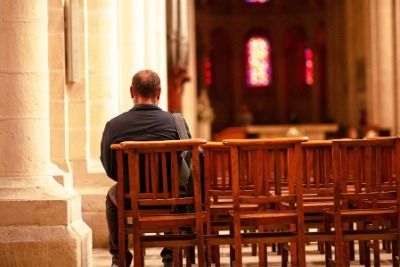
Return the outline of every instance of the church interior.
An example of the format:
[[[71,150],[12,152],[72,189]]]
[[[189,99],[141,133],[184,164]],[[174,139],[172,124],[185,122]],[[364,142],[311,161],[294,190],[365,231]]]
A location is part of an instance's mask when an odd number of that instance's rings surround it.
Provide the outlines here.
[[[0,266],[97,266],[93,251],[108,249],[108,232],[105,214],[105,195],[114,182],[108,178],[99,160],[101,135],[107,121],[133,106],[129,92],[132,76],[140,69],[153,69],[161,77],[161,95],[159,106],[164,110],[181,113],[187,122],[193,137],[215,142],[235,138],[255,139],[259,138],[308,136],[311,140],[387,136],[396,137],[400,133],[400,1],[395,0],[105,0],[0,0],[0,148]],[[382,266],[395,266],[395,257],[382,260]],[[243,266],[256,266],[257,259],[252,258],[255,262],[245,262]],[[107,253],[107,266],[112,263]]]

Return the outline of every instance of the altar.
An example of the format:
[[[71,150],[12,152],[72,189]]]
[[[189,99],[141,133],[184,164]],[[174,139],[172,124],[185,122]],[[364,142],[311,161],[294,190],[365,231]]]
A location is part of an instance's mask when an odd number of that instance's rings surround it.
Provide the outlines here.
[[[247,136],[259,138],[270,138],[290,136],[306,136],[313,140],[321,140],[326,138],[326,133],[337,132],[339,128],[337,124],[331,123],[319,123],[317,124],[285,124],[263,125],[250,125],[245,127],[245,132]]]

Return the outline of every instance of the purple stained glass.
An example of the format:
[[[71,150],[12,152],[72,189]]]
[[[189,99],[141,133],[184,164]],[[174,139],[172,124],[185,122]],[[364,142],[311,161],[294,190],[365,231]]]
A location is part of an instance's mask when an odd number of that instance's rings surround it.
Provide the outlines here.
[[[271,65],[271,56],[270,58],[271,48],[267,38],[260,36],[253,36],[248,40],[246,49],[247,51],[247,69],[246,73],[247,77],[247,83],[249,86],[256,87],[268,86],[271,81],[271,74],[272,70]]]

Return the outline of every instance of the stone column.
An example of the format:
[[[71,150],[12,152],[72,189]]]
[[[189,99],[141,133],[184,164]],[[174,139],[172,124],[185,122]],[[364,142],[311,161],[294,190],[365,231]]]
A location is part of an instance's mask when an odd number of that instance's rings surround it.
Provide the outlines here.
[[[93,231],[93,243],[95,247],[108,247],[108,231],[105,213],[105,198],[108,190],[114,182],[107,177],[100,162],[100,144],[103,130],[106,122],[119,113],[119,87],[118,28],[118,1],[83,1],[84,27],[82,34],[84,38],[84,52],[85,56],[84,67],[84,85],[79,88],[69,88],[70,106],[69,110],[71,142],[70,157],[75,188],[82,196],[82,208],[83,218]]]
[[[0,100],[0,146],[2,151],[0,155],[0,209],[1,213],[0,228],[0,257],[2,266],[91,266],[91,231],[81,219],[81,204],[79,196],[68,192],[49,175],[50,157],[49,122],[49,98],[47,0],[0,0],[0,81],[2,93]]]
[[[394,80],[395,76],[394,65],[394,32],[393,7],[393,1],[389,0],[385,1],[374,0],[370,0],[369,13],[370,11],[370,45],[369,72],[367,76],[369,78],[367,87],[368,93],[368,122],[382,127],[389,128],[393,131],[395,126],[395,99]]]
[[[73,170],[75,189],[82,194],[82,201],[83,218],[93,230],[93,241],[94,247],[108,247],[108,231],[106,221],[104,203],[108,188],[115,182],[106,176],[99,159],[100,153],[99,149],[101,137],[106,121],[122,112],[131,108],[133,103],[129,91],[132,75],[139,70],[146,68],[154,69],[161,77],[162,94],[160,104],[161,108],[166,109],[167,103],[165,7],[164,1],[152,0],[96,1],[84,1],[83,8],[85,12],[84,19],[85,52],[84,79],[85,88],[71,88],[69,95],[74,95],[76,104],[70,110],[71,131],[73,135],[69,138],[75,142],[71,142],[70,157]]]
[[[394,1],[394,16],[395,38],[395,86],[396,102],[395,106],[396,110],[395,109],[396,126],[394,132],[392,133],[393,135],[397,134],[397,136],[400,132],[400,2],[398,1]]]
[[[162,109],[167,110],[168,104],[167,81],[167,71],[166,20],[166,5],[165,1],[151,0],[128,0],[133,2],[133,9],[131,15],[133,19],[133,31],[128,34],[132,34],[134,42],[134,47],[132,47],[135,60],[135,68],[131,71],[135,72],[144,68],[148,68],[154,70],[159,74],[161,81],[161,86],[162,90],[159,105]]]
[[[184,85],[184,91],[182,97],[182,114],[184,115],[185,119],[189,126],[192,136],[196,136],[197,130],[197,108],[193,108],[197,106],[197,85],[196,62],[196,36],[195,5],[194,0],[187,0],[187,17],[189,28],[188,34],[189,46],[188,71],[188,75],[191,79],[186,83]],[[212,138],[210,135],[208,139]],[[209,135],[211,132],[209,129]]]

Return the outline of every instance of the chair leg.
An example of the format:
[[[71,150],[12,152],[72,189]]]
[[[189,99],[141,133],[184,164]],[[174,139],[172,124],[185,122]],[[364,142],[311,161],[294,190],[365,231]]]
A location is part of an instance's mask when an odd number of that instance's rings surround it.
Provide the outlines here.
[[[329,267],[329,263],[332,259],[331,242],[327,241],[325,241],[325,259],[326,267]]]
[[[215,265],[216,267],[220,267],[220,247],[218,246],[216,246],[214,252],[215,252],[213,256]]]
[[[258,248],[259,256],[258,254],[259,262],[259,266],[267,266],[267,252],[266,254],[267,247],[265,243],[259,243],[258,246],[259,250]]]
[[[392,243],[392,258],[393,266],[396,267],[400,267],[400,245],[398,240],[393,240]]]
[[[295,242],[291,242],[290,245],[291,261],[291,266],[293,267],[297,267],[298,265],[298,256],[297,252],[298,248],[298,244]]]
[[[380,255],[379,240],[374,240],[373,242],[374,258],[374,265],[375,267],[379,267],[380,265]]]
[[[329,262],[332,258],[331,243],[328,241],[324,241],[325,250],[324,248],[325,255],[325,259],[326,267],[330,266],[329,265]],[[325,214],[323,214],[323,218],[324,232],[326,233],[330,232],[331,228],[330,229],[330,224],[328,216]]]
[[[237,267],[241,267],[242,265],[242,250],[241,246],[242,242],[241,233],[241,229],[240,220],[239,216],[234,216],[233,220],[234,238],[234,248],[235,262],[235,266]]]
[[[139,233],[134,233],[134,246],[133,244],[134,250],[134,266],[144,266],[143,255],[141,247],[141,245]],[[125,266],[124,264],[123,266]]]
[[[256,256],[257,254],[257,245],[256,244],[252,244],[251,247],[251,254],[252,256]]]
[[[286,248],[284,247],[282,251],[282,262],[281,266],[283,267],[287,267],[288,265],[288,258],[289,252],[288,254],[288,250],[287,246]]]
[[[196,259],[195,254],[195,247],[189,247],[188,250],[189,255],[188,255],[190,262],[190,263],[195,264],[195,257]]]
[[[335,261],[338,267],[339,266],[347,266],[348,262],[345,258],[343,236],[343,232],[341,218],[335,218],[335,223],[334,221],[335,227]]]
[[[365,255],[368,253],[367,250],[367,241],[359,241],[359,245],[358,243],[359,249],[359,254],[360,264],[365,264],[366,260],[368,256],[369,255]],[[365,227],[363,223],[362,222],[358,222],[360,223],[357,223],[357,229],[361,230],[365,230]]]
[[[362,265],[363,263],[365,267],[369,267],[371,266],[370,251],[370,245],[369,241],[363,241],[363,254],[360,254],[360,262]]]

